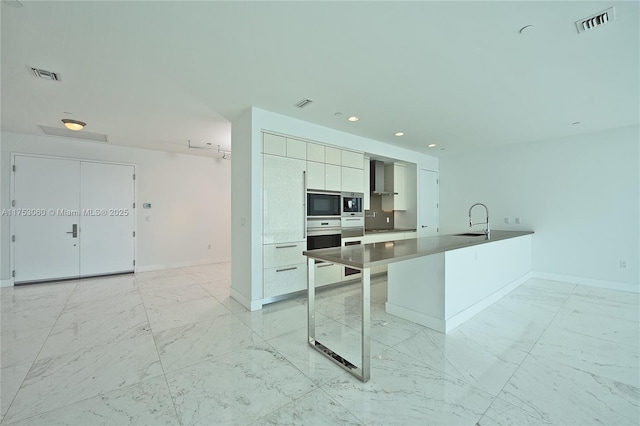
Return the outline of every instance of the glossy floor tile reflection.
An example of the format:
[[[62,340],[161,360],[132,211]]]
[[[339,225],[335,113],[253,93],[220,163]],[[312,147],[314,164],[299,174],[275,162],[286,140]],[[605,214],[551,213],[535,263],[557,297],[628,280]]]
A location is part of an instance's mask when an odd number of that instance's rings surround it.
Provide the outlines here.
[[[306,345],[307,321],[306,298],[300,297],[269,305],[252,313],[230,298],[230,264],[223,263],[103,278],[1,289],[0,421],[2,425],[98,424],[317,425],[354,424],[422,425],[427,424],[477,425],[568,424],[640,425],[640,295],[565,283],[533,279],[446,335],[385,313],[386,283],[384,276],[372,279],[371,303],[371,381],[363,384]],[[355,362],[360,358],[359,325],[361,308],[357,283],[317,293],[317,337]]]

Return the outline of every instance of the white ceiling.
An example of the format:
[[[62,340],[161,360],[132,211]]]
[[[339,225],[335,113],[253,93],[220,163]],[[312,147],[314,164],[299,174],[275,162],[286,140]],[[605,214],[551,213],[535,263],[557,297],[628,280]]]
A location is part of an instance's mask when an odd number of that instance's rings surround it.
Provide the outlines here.
[[[188,151],[187,140],[199,146],[208,143],[230,149],[231,121],[250,105],[344,131],[438,156],[490,146],[523,143],[639,124],[640,7],[638,1],[618,2],[515,2],[319,2],[198,2],[22,1],[22,8],[1,4],[2,131],[42,135],[39,125],[62,127],[61,118],[73,118],[87,122],[86,131],[108,134],[109,143],[201,155],[210,151]],[[578,35],[574,22],[614,5],[617,20],[594,30]],[[61,83],[38,79],[28,74],[27,65],[60,73]],[[305,96],[315,101],[302,110],[293,105]],[[536,28],[523,36],[518,31],[528,24]],[[346,122],[349,114],[361,117],[357,123]],[[397,130],[406,133],[402,138],[392,136]]]

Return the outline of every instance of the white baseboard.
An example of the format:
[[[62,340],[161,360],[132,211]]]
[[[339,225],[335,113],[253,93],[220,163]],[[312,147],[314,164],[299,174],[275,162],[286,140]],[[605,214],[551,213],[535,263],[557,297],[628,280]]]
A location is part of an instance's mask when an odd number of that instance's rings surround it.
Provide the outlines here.
[[[204,265],[209,264],[224,263],[231,262],[231,257],[222,257],[218,258],[203,259],[190,261],[174,262],[165,264],[149,265],[144,265],[136,266],[136,272],[146,272],[184,267]]]
[[[539,272],[533,272],[533,278],[564,282],[574,284],[596,287],[614,290],[636,293],[640,293],[640,286],[632,284],[612,281],[601,280],[558,274]]]
[[[444,320],[388,303],[384,304],[386,312],[404,318],[443,333],[448,333],[466,321],[502,298],[512,291],[532,278],[533,272],[529,272],[480,301],[458,313]]]
[[[480,312],[493,304],[529,280],[533,277],[533,272],[528,272],[519,278],[513,281],[492,294],[471,306],[445,320],[445,332],[449,332]]]
[[[14,279],[12,278],[8,278],[10,279],[6,279],[0,280],[0,287],[4,288],[5,287],[13,287],[14,285]]]
[[[395,315],[399,317],[427,327],[442,333],[446,333],[446,325],[444,320],[421,313],[387,302],[385,304],[385,311],[390,314]]]
[[[249,310],[254,311],[262,309],[262,300],[251,301],[247,298],[232,288],[230,288],[230,296],[239,303]]]

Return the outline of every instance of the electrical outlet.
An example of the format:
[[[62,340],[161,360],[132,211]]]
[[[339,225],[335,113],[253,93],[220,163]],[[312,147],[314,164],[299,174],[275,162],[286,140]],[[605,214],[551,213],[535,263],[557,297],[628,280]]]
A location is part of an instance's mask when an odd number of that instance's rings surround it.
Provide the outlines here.
[[[507,224],[509,224],[509,218],[505,217],[504,219],[504,223]]]
[[[621,269],[626,269],[627,265],[627,262],[622,260],[619,263],[620,270]]]
[[[516,217],[515,220],[515,224],[520,224],[521,222],[519,217]]]

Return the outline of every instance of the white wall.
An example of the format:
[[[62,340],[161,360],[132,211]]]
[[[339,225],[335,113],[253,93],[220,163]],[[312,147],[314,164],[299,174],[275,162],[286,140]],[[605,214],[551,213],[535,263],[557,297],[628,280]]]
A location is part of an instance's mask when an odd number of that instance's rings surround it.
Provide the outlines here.
[[[136,210],[137,242],[136,269],[140,271],[231,260],[230,236],[231,162],[219,159],[130,148],[99,143],[46,136],[37,136],[2,132],[0,179],[1,177],[0,205],[2,209],[10,207],[11,193],[11,152],[24,153],[136,164]],[[0,278],[6,281],[10,276],[10,229],[8,217],[2,217],[0,243],[1,263]],[[143,202],[152,203],[152,209],[142,209]]]
[[[477,152],[440,159],[440,222],[441,234],[468,230],[468,209],[474,202],[483,202],[490,208],[492,229],[529,229],[535,231],[533,239],[533,269],[539,276],[636,292],[640,290],[640,205],[639,128],[633,127],[575,137]],[[515,216],[521,219],[521,225],[513,224]],[[626,269],[620,269],[620,261],[626,261]],[[504,217],[509,217],[510,225],[504,224]]]
[[[262,288],[262,181],[263,177],[262,154],[262,131],[270,131],[290,136],[374,154],[416,164],[418,168],[438,170],[438,158],[404,149],[385,143],[339,131],[257,108],[252,108],[232,123],[233,174],[232,183],[232,201],[234,212],[232,219],[233,238],[232,287],[232,295],[247,308],[254,310],[261,308]]]

